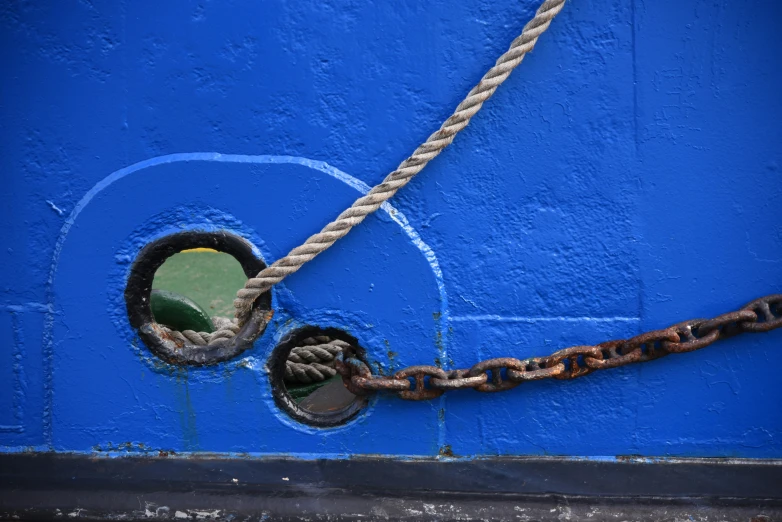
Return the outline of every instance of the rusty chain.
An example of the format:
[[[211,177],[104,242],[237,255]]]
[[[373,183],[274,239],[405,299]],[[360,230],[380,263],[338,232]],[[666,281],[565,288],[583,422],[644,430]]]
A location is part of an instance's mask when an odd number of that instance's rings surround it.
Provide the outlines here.
[[[337,356],[336,367],[347,389],[358,396],[382,390],[393,391],[404,400],[428,400],[441,396],[446,390],[463,389],[474,389],[481,392],[496,392],[514,388],[523,382],[550,378],[567,380],[587,375],[595,371],[649,361],[675,353],[689,352],[703,348],[723,339],[743,333],[765,332],[782,326],[782,294],[775,294],[754,300],[739,310],[708,319],[695,319],[678,323],[665,329],[651,331],[625,340],[607,341],[594,346],[576,346],[557,351],[547,356],[530,358],[522,360],[510,357],[490,359],[477,363],[471,369],[446,371],[436,366],[423,365],[411,366],[398,371],[391,376],[373,375],[369,366],[353,353],[341,353]]]

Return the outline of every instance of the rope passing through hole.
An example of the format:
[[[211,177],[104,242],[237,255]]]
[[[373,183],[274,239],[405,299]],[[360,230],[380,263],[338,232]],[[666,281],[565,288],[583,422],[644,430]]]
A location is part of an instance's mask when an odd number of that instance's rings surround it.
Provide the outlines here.
[[[244,287],[238,291],[234,303],[239,324],[244,324],[249,316],[253,302],[262,294],[330,247],[393,196],[453,141],[454,137],[467,126],[472,118],[534,47],[540,35],[548,29],[552,20],[562,10],[565,0],[544,0],[533,17],[524,27],[521,34],[512,43],[456,108],[453,114],[419,147],[379,184],[374,187],[365,195],[357,199],[353,204],[319,232],[311,236],[303,243],[247,281]]]
[[[392,197],[445,148],[450,144],[458,133],[463,130],[496,90],[534,47],[540,37],[549,27],[552,20],[562,10],[565,0],[545,0],[539,7],[534,16],[524,27],[521,33],[459,104],[451,116],[419,147],[379,184],[374,187],[365,195],[358,198],[353,204],[319,232],[311,236],[303,243],[247,281],[244,287],[238,291],[234,302],[236,320],[229,323],[222,321],[216,332],[177,332],[167,329],[172,338],[181,343],[191,343],[199,346],[216,344],[235,336],[239,328],[247,322],[254,302],[261,295],[331,246]]]
[[[336,375],[335,362],[338,355],[350,347],[350,344],[339,339],[334,339],[328,336],[315,336],[306,338],[293,348],[287,358],[283,378],[286,383],[295,384],[310,384],[324,381]],[[191,330],[175,331],[163,325],[163,330],[178,342],[189,343],[199,346],[206,346],[216,340],[231,338],[224,333],[228,330],[235,335],[240,328],[235,321],[224,317],[212,317],[213,321],[217,329],[214,333],[196,332]]]

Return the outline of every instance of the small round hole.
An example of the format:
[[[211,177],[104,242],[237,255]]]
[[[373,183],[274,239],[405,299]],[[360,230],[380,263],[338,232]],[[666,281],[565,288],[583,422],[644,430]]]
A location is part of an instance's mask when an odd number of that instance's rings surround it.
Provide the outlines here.
[[[144,247],[132,265],[125,292],[125,300],[130,323],[150,350],[160,358],[171,364],[201,366],[219,363],[235,357],[250,347],[263,332],[270,317],[271,297],[269,291],[256,300],[250,318],[234,336],[204,345],[197,343],[191,338],[173,335],[170,330],[188,329],[208,332],[210,320],[213,331],[221,328],[221,323],[214,318],[230,310],[226,301],[231,297],[223,294],[216,299],[204,299],[214,291],[204,284],[210,277],[229,280],[208,282],[225,287],[222,293],[227,295],[227,285],[236,285],[235,292],[245,281],[265,268],[265,264],[253,254],[252,246],[242,238],[224,231],[216,232],[189,231],[166,236],[150,243]],[[166,276],[166,272],[180,272],[185,279],[189,270],[187,259],[182,257],[194,254],[179,254],[194,249],[208,249],[215,257],[217,274],[201,274],[201,282],[183,280]],[[162,300],[170,302],[180,300],[173,312],[157,307],[153,314],[153,307]],[[230,271],[231,259],[226,259],[227,254],[241,266],[239,271]],[[193,294],[204,302],[200,306],[192,300]],[[176,291],[162,296],[159,292]],[[160,267],[162,278],[157,277]],[[217,312],[211,314],[213,305]],[[153,296],[153,286],[157,294]],[[183,306],[186,310],[183,318]]]
[[[335,356],[341,351],[365,361],[365,353],[355,338],[341,330],[329,328],[305,327],[287,335],[273,351],[268,366],[274,399],[277,405],[296,421],[318,427],[330,427],[343,424],[358,414],[367,404],[367,398],[355,395],[345,388],[341,377],[334,368]]]

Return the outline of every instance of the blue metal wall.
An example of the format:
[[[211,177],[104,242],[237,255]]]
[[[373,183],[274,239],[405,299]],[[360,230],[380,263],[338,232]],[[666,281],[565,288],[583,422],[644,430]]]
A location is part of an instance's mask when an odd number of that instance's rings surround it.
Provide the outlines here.
[[[2,237],[0,284],[0,443],[8,452],[31,448],[64,451],[200,451],[339,456],[353,454],[434,455],[448,446],[456,455],[517,454],[782,457],[779,362],[782,331],[730,340],[705,350],[566,382],[531,382],[505,394],[451,393],[432,403],[411,403],[383,396],[345,427],[321,430],[296,425],[273,405],[264,363],[276,340],[302,323],[342,327],[353,333],[385,369],[441,361],[446,367],[467,367],[488,356],[538,356],[566,346],[624,337],[693,317],[715,315],[782,288],[782,91],[780,7],[776,2],[594,0],[569,2],[536,48],[454,144],[378,214],[274,291],[275,320],[253,349],[234,362],[207,369],[174,370],[150,356],[128,327],[122,294],[130,263],[145,242],[176,230],[226,228],[247,237],[267,261],[276,259],[316,230],[392,169],[436,127],[518,33],[537,5],[531,0],[471,0],[412,2],[296,1],[170,2],[4,2],[0,9]]]

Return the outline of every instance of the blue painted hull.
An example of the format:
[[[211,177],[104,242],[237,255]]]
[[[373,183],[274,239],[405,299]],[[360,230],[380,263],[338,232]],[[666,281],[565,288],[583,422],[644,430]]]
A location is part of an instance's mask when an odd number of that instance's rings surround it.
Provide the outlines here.
[[[411,403],[382,394],[346,425],[322,430],[297,423],[275,405],[265,362],[283,337],[303,325],[342,328],[360,341],[372,363],[389,372],[415,363],[462,369],[490,357],[534,357],[573,345],[592,344],[735,309],[758,296],[782,291],[781,72],[778,67],[780,6],[772,2],[570,2],[532,53],[449,148],[394,199],[333,247],[273,290],[274,319],[254,346],[233,361],[206,368],[178,368],[155,358],[129,325],[123,294],[132,263],[146,243],[180,230],[227,230],[246,239],[266,263],[285,255],[376,183],[433,130],[513,39],[537,6],[532,1],[426,2],[416,6],[376,3],[339,6],[314,2],[264,4],[247,0],[228,5],[126,3],[10,5],[0,15],[3,79],[3,255],[0,276],[0,449],[109,454],[187,452],[338,459],[367,454],[406,458],[427,456],[548,455],[609,459],[620,455],[710,457],[782,458],[782,421],[777,360],[782,331],[741,337],[695,352],[571,381],[532,382],[500,395],[457,391],[431,402]]]

